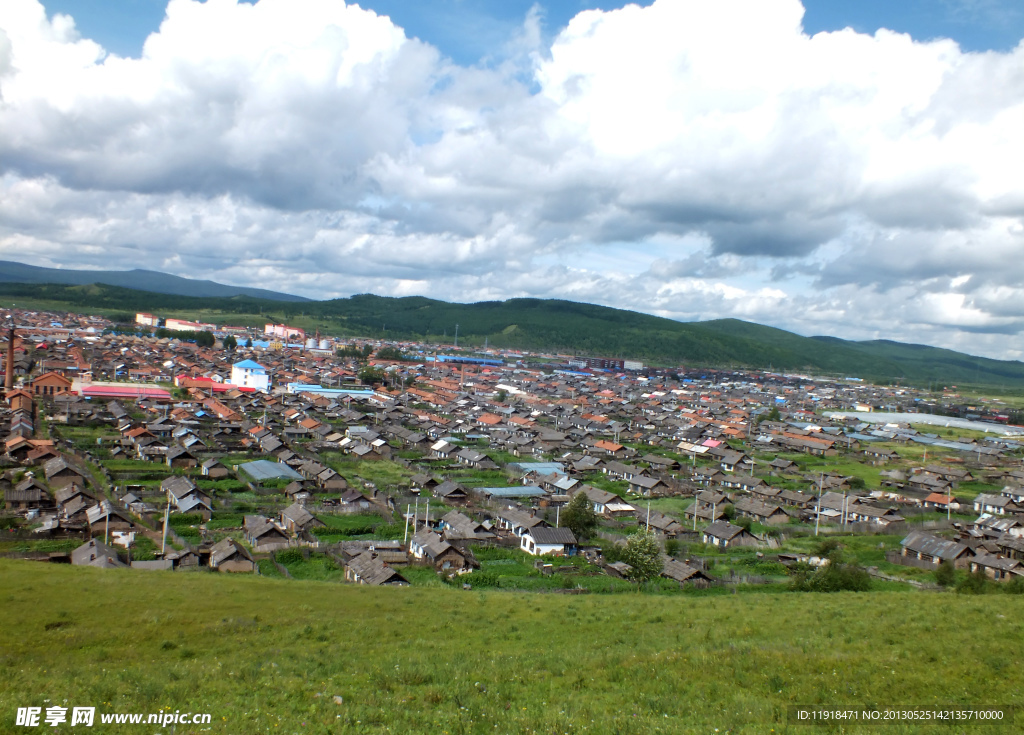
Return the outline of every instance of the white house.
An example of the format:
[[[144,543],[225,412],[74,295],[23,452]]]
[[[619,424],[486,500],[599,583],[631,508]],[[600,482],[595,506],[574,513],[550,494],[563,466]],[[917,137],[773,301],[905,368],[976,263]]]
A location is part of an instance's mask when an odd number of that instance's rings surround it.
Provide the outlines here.
[[[1018,508],[1011,497],[1006,495],[978,494],[974,500],[974,508],[975,512],[999,515],[1016,512]]]
[[[231,383],[236,386],[252,388],[265,392],[269,390],[269,378],[264,367],[252,360],[245,360],[232,365]]]
[[[534,527],[526,532],[521,538],[521,549],[532,555],[553,555],[562,556],[574,554],[577,541],[571,530],[567,528],[556,528]]]

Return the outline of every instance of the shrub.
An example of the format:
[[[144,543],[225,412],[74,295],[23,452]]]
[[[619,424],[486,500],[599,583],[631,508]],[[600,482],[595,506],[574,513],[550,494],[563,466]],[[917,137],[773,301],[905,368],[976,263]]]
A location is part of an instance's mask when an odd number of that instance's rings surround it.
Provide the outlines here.
[[[673,557],[679,552],[680,547],[680,543],[678,539],[667,539],[665,542],[665,552],[668,556]]]
[[[284,550],[278,551],[275,556],[277,562],[285,565],[292,563],[301,563],[304,559],[301,550],[294,548],[290,548]]]
[[[936,581],[940,586],[947,587],[954,585],[955,581],[955,572],[953,564],[947,560],[940,564],[935,573]]]
[[[855,562],[845,560],[841,552],[837,548],[829,556],[828,562],[811,573],[797,571],[790,585],[791,589],[801,591],[829,592],[848,591],[868,591],[871,587],[870,577],[865,569]]]
[[[820,557],[829,557],[833,552],[839,548],[840,544],[836,539],[826,538],[817,543],[817,544],[814,548],[814,554]]]
[[[968,575],[956,585],[956,591],[961,594],[970,594],[974,595],[987,593],[989,590],[990,583],[984,572],[980,568],[978,570]]]
[[[610,564],[616,562],[623,561],[623,547],[613,543],[601,544],[602,550],[602,556],[606,564]]]
[[[203,523],[203,517],[199,514],[171,514],[168,520],[169,525],[176,528],[180,526],[188,526],[199,525]]]
[[[1024,594],[1024,577],[1016,576],[1011,580],[1002,585],[1001,590],[1009,594]]]
[[[500,581],[498,575],[493,572],[487,571],[475,571],[461,578],[461,582],[469,584],[475,588],[495,588],[500,586]]]

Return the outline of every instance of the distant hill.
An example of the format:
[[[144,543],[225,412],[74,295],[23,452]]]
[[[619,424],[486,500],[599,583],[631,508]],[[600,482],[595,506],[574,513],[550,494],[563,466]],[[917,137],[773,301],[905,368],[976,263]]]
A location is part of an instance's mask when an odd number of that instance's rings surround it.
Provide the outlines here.
[[[153,293],[102,284],[77,285],[0,283],[0,296],[35,299],[66,305],[67,310],[99,309],[122,312],[151,311],[164,316],[202,312],[239,322],[260,323],[263,319],[287,322],[326,334],[452,343],[457,324],[460,347],[484,346],[644,360],[650,364],[719,368],[749,368],[858,378],[878,382],[900,381],[909,384],[972,385],[1024,389],[1024,363],[971,356],[945,349],[880,340],[858,342],[829,337],[805,337],[771,327],[730,319],[688,323],[609,307],[558,300],[526,299],[459,304],[420,297],[391,298],[365,294],[325,301],[286,302],[257,298],[245,294],[216,298]]]
[[[303,297],[262,289],[230,286],[207,280],[189,279],[154,271],[138,269],[123,271],[99,271],[45,268],[9,261],[0,261],[0,282],[23,283],[83,285],[98,283],[164,294],[198,297],[228,297],[242,295],[274,301],[304,302],[310,300]]]

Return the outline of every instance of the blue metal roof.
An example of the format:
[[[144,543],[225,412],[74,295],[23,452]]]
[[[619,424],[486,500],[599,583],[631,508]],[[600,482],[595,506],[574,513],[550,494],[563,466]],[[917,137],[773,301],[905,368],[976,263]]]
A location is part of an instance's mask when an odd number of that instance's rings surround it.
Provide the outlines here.
[[[536,471],[542,474],[549,474],[556,472],[559,474],[566,474],[563,463],[555,462],[515,462],[509,463],[509,467],[516,468],[524,472]]]
[[[245,369],[258,370],[265,371],[265,367],[261,365],[252,360],[247,359],[233,365],[235,367]]]
[[[375,391],[370,389],[330,388],[319,385],[314,385],[299,383],[287,383],[287,389],[289,393],[315,393],[326,397],[333,396],[343,396],[347,395],[358,396],[370,396],[375,395]]]
[[[502,487],[484,487],[474,488],[474,491],[495,497],[538,497],[547,495],[542,489],[536,486],[526,485]]]
[[[877,442],[882,441],[882,438],[875,436],[871,436],[855,432],[844,434],[849,438],[864,442]]]
[[[301,480],[302,476],[286,464],[265,460],[258,460],[239,465],[239,471],[244,473],[253,479],[258,481],[272,479],[284,479]]]

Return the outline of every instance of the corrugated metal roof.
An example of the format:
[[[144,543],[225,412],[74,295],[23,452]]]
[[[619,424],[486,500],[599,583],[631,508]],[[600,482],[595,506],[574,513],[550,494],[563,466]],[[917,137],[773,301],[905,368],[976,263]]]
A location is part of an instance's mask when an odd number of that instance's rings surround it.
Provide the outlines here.
[[[299,480],[303,479],[301,475],[285,464],[266,460],[258,460],[239,465],[239,470],[243,472],[256,481],[283,478],[288,479]]]
[[[475,491],[494,497],[538,497],[547,494],[541,488],[531,485],[519,485],[521,486],[501,487],[485,487],[475,488]]]
[[[916,531],[911,533],[901,541],[901,545],[911,551],[916,552],[943,559],[954,559],[962,553],[967,547],[963,544],[921,532]]]

